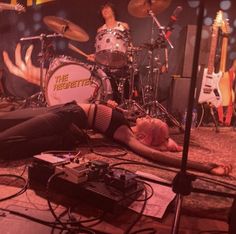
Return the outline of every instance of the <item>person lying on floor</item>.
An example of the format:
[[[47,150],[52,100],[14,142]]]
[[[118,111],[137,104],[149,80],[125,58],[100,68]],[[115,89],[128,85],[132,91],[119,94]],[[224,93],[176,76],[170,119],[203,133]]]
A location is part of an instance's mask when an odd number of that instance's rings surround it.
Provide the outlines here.
[[[72,149],[75,145],[76,140],[73,134],[75,128],[84,129],[93,129],[116,141],[124,144],[137,154],[146,158],[162,164],[179,168],[181,164],[181,158],[169,155],[168,151],[180,151],[181,147],[176,144],[169,136],[168,126],[160,120],[147,117],[137,119],[135,127],[131,128],[128,122],[124,117],[122,113],[113,108],[100,104],[78,104],[75,102],[43,108],[27,109],[19,110],[5,114],[0,116],[0,157],[6,159],[32,156],[36,154],[47,150]],[[188,168],[199,171],[219,175],[228,175],[232,169],[231,166],[226,166],[209,163],[201,163],[192,161],[188,161]]]

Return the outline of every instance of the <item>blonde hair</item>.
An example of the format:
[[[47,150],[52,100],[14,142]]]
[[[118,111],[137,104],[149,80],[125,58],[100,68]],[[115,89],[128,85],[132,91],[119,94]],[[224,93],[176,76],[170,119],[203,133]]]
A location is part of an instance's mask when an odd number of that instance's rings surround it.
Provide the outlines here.
[[[143,121],[137,122],[135,136],[136,134],[136,138],[141,142],[146,145],[153,146],[158,146],[164,143],[169,137],[169,132],[168,127],[166,123],[158,119],[151,118],[147,118]]]

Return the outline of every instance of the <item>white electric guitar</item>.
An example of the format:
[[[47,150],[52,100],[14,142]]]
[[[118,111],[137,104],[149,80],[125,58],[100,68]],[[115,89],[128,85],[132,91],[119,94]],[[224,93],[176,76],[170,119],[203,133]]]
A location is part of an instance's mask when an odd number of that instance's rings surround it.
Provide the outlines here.
[[[209,105],[214,107],[218,107],[220,106],[222,102],[222,98],[219,87],[219,83],[222,76],[222,72],[215,73],[214,70],[216,51],[218,36],[219,29],[222,25],[223,17],[222,11],[219,11],[214,22],[212,29],[212,33],[210,51],[208,62],[208,67],[204,69],[203,77],[202,82],[200,93],[198,101],[200,104],[205,103],[209,104]]]
[[[5,3],[0,3],[0,11],[7,10],[16,11],[20,13],[24,12],[26,11],[25,7],[20,4],[17,3],[16,5]]]

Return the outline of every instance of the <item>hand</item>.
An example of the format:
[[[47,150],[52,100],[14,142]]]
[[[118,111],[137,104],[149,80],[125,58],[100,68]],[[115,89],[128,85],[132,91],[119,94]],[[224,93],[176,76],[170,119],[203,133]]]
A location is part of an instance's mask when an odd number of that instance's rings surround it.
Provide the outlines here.
[[[183,149],[183,147],[178,145],[173,139],[169,138],[168,141],[167,145],[167,149],[172,152],[181,152]]]
[[[24,6],[18,3],[14,6],[14,10],[20,13],[22,12],[26,12],[26,10]]]
[[[21,53],[21,45],[22,44],[18,43],[15,50],[15,64],[13,63],[9,57],[8,53],[5,51],[3,51],[3,59],[5,64],[9,71],[9,72],[18,77],[20,77],[32,83],[39,85],[40,83],[40,69],[39,67],[35,67],[32,63],[32,59],[31,58],[33,49],[33,45],[31,45],[27,48],[24,60],[22,60]],[[46,72],[44,69],[43,73],[43,77],[45,76]]]
[[[118,106],[118,103],[114,101],[109,99],[107,102],[107,106],[108,106],[114,109],[115,108]]]
[[[90,54],[87,56],[87,60],[92,61],[90,62],[95,62],[95,54]]]
[[[232,170],[232,165],[221,165],[217,166],[210,171],[211,174],[221,176],[228,176]]]
[[[164,143],[157,147],[154,147],[157,149],[161,151],[179,152],[181,152],[183,148],[181,147],[183,146],[179,146],[173,139],[169,138],[168,141],[164,142]]]

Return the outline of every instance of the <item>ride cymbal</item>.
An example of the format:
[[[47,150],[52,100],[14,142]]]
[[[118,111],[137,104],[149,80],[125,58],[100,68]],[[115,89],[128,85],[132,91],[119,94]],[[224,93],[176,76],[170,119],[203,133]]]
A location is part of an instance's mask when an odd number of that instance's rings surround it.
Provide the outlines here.
[[[44,23],[52,30],[57,33],[61,34],[65,37],[69,39],[81,42],[85,42],[89,40],[89,36],[82,28],[77,25],[73,23],[68,20],[59,17],[53,16],[47,16],[43,18]]]
[[[152,11],[155,15],[158,14],[159,14],[165,10],[170,4],[172,0],[131,0],[128,5],[128,11],[132,16],[141,18],[150,16],[149,14],[149,10],[153,10]]]

